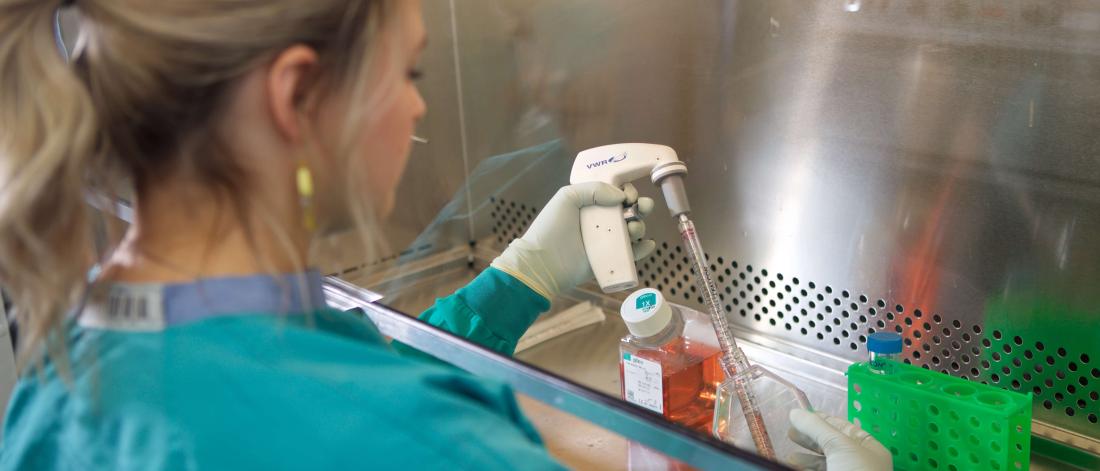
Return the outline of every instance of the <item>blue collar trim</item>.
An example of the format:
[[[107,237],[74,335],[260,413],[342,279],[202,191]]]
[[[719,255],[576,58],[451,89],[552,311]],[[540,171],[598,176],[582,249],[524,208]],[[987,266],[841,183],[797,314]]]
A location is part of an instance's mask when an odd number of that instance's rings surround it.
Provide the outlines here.
[[[196,322],[207,318],[249,314],[298,314],[327,309],[322,286],[322,277],[318,271],[276,276],[261,275],[207,278],[185,283],[114,283],[93,291],[77,321],[84,326],[110,329],[147,331]]]

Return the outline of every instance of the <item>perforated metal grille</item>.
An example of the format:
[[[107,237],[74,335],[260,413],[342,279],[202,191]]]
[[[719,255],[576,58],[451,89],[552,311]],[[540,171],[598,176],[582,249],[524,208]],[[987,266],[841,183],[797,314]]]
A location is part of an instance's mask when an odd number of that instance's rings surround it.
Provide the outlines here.
[[[492,231],[499,244],[507,244],[516,238],[521,237],[538,213],[539,208],[512,201],[508,201],[495,197],[491,197],[492,208],[490,213],[492,220]]]
[[[1100,346],[1094,351],[1069,351],[1063,347],[1024,337],[1005,330],[961,321],[936,312],[927,312],[916,306],[904,306],[874,295],[824,284],[737,261],[729,257],[707,254],[725,310],[732,322],[771,335],[790,338],[819,350],[855,359],[864,357],[867,335],[880,331],[898,331],[905,339],[903,361],[928,369],[1016,391],[1034,393],[1036,407],[1067,418],[1091,435],[1100,434]],[[638,265],[641,284],[660,290],[673,301],[699,308],[703,307],[690,261],[678,243],[660,242],[654,254]],[[538,208],[494,198],[492,215],[497,242],[504,243],[521,236],[538,212]]]
[[[880,331],[896,331],[905,337],[904,361],[928,369],[1016,391],[1034,393],[1036,405],[1054,413],[1067,415],[1084,426],[1096,429],[1100,410],[1100,361],[1098,352],[1071,352],[1064,348],[996,329],[986,332],[983,325],[969,324],[918,308],[911,308],[869,295],[818,283],[725,258],[708,254],[724,308],[732,321],[764,333],[797,338],[819,349],[855,358],[864,356],[867,335]],[[675,301],[698,307],[702,305],[689,260],[679,245],[661,243],[652,257],[639,264],[639,275],[643,284],[660,290]]]

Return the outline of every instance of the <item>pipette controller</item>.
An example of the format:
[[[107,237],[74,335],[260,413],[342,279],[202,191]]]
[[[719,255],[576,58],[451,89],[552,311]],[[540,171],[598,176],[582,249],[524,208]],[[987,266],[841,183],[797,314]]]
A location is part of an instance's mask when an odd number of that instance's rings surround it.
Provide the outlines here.
[[[671,175],[685,175],[687,170],[672,148],[663,145],[636,143],[608,145],[581,151],[575,160],[570,177],[570,184],[589,182],[604,182],[620,188],[627,183],[649,176],[655,184]],[[638,286],[637,272],[623,208],[613,207],[591,206],[582,209],[580,214],[582,236],[589,261],[597,281],[603,291],[609,293],[631,289]],[[687,205],[685,196],[683,206]]]
[[[761,414],[748,384],[751,380],[749,363],[730,332],[728,323],[720,307],[718,294],[694,225],[689,216],[691,211],[683,181],[688,170],[671,147],[653,144],[627,143],[602,146],[580,152],[575,160],[570,179],[571,184],[596,181],[607,183],[618,187],[649,175],[652,183],[660,187],[673,218],[677,221],[684,247],[691,257],[698,285],[703,295],[723,353],[721,363],[727,378],[733,378],[737,395],[758,452],[762,456],[775,459],[774,451]],[[638,285],[637,272],[623,208],[591,206],[581,210],[581,230],[587,256],[601,290],[610,293],[633,288]]]

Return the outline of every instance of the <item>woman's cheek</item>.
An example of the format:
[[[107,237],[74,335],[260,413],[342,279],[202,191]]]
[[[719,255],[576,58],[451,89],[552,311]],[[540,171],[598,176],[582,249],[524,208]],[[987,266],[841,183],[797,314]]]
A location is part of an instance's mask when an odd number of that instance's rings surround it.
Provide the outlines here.
[[[377,138],[371,140],[367,147],[368,151],[364,156],[367,160],[365,167],[367,172],[365,186],[373,204],[379,216],[385,217],[393,205],[394,194],[401,175],[401,156],[396,154],[395,149],[392,142],[385,142],[389,136],[380,135],[389,133],[376,133]]]
[[[385,216],[393,206],[397,189],[403,176],[412,146],[411,140],[417,119],[422,115],[422,106],[418,107],[419,95],[415,93],[415,88],[411,88],[412,94],[408,93],[410,89],[401,90],[398,99],[392,101],[382,114],[373,129],[367,129],[363,146],[365,153],[368,190],[379,216]]]

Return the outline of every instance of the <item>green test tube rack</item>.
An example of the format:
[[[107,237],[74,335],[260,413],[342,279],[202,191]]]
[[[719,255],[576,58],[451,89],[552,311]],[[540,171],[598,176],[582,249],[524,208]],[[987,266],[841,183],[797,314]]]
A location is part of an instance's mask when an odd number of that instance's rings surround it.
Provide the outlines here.
[[[848,385],[848,419],[876,438],[892,453],[895,469],[960,471],[966,470],[1016,471],[1029,469],[1032,404],[1032,395],[1014,392],[897,362],[888,361],[883,375],[872,371],[866,363],[855,363],[847,369]]]

